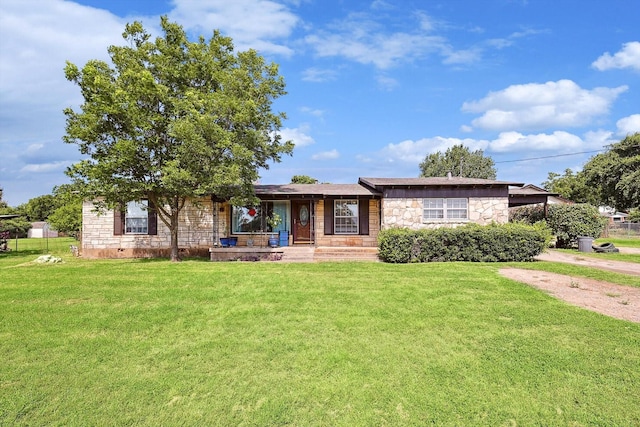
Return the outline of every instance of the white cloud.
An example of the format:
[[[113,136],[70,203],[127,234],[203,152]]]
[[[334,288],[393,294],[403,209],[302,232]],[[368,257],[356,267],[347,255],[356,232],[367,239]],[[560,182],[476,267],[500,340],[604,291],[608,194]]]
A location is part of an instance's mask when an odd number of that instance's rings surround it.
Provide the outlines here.
[[[581,150],[584,146],[582,139],[574,134],[562,131],[557,131],[550,134],[531,134],[527,135],[517,132],[504,132],[499,134],[498,138],[489,143],[489,147],[491,151],[500,152],[515,152],[519,151],[523,152],[532,151],[560,151],[564,152]]]
[[[62,161],[57,162],[38,164],[30,164],[26,165],[20,169],[20,172],[35,173],[45,173],[55,171],[62,171],[68,166],[70,166],[71,162]]]
[[[310,131],[308,125],[304,124],[297,128],[282,128],[279,133],[284,141],[292,141],[296,147],[302,147],[314,144],[315,140],[310,136],[306,133]]]
[[[217,28],[224,34],[233,37],[234,45],[240,50],[251,48],[258,50],[261,54],[272,53],[288,56],[293,54],[292,49],[283,44],[275,41],[287,38],[299,23],[300,19],[284,5],[270,0],[210,0],[205,2],[188,0],[173,0],[175,8],[169,15],[170,19],[182,24],[186,29],[194,30],[208,38],[212,29]]]
[[[422,14],[418,15],[420,27],[410,32],[399,32],[389,33],[373,19],[364,14],[352,14],[347,19],[333,24],[325,30],[307,36],[303,40],[315,50],[317,56],[324,57],[341,56],[353,61],[364,64],[370,64],[380,69],[389,69],[403,62],[407,62],[434,52],[440,52],[446,47],[444,37],[432,36],[428,32],[432,28],[426,24],[429,18]]]
[[[477,101],[465,102],[462,107],[462,111],[474,113],[483,113],[481,117],[471,121],[474,127],[492,130],[528,130],[580,126],[592,123],[593,119],[607,114],[613,102],[619,95],[627,90],[627,85],[614,88],[599,87],[591,90],[583,89],[571,80],[560,80],[556,82],[551,81],[543,84],[534,83],[519,85],[513,85],[501,91],[489,93],[485,98]]]
[[[395,88],[399,86],[399,82],[395,79],[385,75],[378,75],[376,78],[377,83],[380,88],[386,91],[391,91],[395,89]]]
[[[437,136],[439,137],[425,138],[416,141],[406,140],[396,144],[392,143],[383,148],[379,154],[387,161],[392,162],[398,161],[419,164],[429,154],[439,152],[443,152],[455,145],[463,145],[470,148],[472,151],[479,150],[484,150],[488,145],[488,141],[471,139],[446,138]]]
[[[317,153],[312,156],[312,160],[331,160],[336,159],[340,157],[339,152],[335,149],[331,150]]]
[[[618,130],[618,135],[623,135],[623,136],[632,134],[640,132],[640,114],[635,114],[623,118],[617,121],[616,125]]]
[[[592,63],[592,66],[598,70],[603,71],[611,69],[617,69],[630,68],[640,71],[640,42],[635,41],[624,44],[621,50],[612,55],[608,52],[605,53]]]
[[[321,69],[312,67],[303,71],[302,76],[302,81],[317,82],[323,82],[335,80],[337,76],[337,72],[335,70],[325,69]]]
[[[311,107],[301,107],[300,110],[302,112],[313,116],[317,118],[323,118],[325,112],[324,110],[309,108]]]

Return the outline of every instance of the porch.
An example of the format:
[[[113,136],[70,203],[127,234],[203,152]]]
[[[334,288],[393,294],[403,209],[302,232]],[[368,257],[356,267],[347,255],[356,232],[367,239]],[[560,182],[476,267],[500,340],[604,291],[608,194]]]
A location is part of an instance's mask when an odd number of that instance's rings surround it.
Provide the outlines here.
[[[209,249],[211,261],[271,261],[294,262],[324,262],[347,261],[379,261],[377,247],[317,247],[310,245],[295,245],[297,246],[275,247],[277,248],[263,247],[245,247],[211,248]]]

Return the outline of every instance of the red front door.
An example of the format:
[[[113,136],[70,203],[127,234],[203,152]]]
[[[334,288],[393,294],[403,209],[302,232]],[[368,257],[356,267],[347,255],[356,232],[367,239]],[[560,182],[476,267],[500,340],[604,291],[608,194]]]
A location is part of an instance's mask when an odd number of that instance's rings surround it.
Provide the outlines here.
[[[311,242],[311,225],[312,221],[311,208],[311,203],[308,201],[292,201],[293,238],[293,242]]]

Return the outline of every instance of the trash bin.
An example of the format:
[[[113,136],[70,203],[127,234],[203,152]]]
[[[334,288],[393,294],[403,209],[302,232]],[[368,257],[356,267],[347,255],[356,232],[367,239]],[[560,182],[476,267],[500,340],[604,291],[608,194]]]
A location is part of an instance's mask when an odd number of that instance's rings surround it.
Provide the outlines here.
[[[287,231],[280,231],[279,234],[279,246],[283,247],[284,246],[288,246],[289,240],[289,232]]]
[[[578,239],[578,248],[579,252],[591,252],[592,250],[592,246],[594,238],[585,236],[579,236]]]

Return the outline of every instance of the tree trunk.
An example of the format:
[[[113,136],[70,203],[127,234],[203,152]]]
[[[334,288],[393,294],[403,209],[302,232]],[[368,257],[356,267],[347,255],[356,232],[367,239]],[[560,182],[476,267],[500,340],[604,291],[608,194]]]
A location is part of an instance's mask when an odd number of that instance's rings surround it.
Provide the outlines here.
[[[179,256],[178,239],[178,229],[179,223],[178,219],[179,213],[177,198],[175,205],[171,207],[170,230],[170,244],[171,248],[170,259],[173,262],[177,262],[181,261]]]

